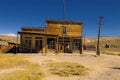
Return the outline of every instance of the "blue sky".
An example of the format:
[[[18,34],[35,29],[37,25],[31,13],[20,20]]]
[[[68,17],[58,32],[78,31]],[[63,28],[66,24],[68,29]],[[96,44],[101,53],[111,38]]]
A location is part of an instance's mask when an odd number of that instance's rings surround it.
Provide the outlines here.
[[[45,25],[45,18],[63,20],[63,0],[0,0],[0,34],[14,33],[15,34],[19,31],[21,30],[21,26],[27,26],[44,27]],[[120,36],[120,0],[66,0],[66,18],[64,19],[68,20],[83,21],[83,36],[84,34],[87,36],[91,37],[95,37],[97,36],[98,26],[99,16],[104,16],[103,20],[103,24],[101,28],[101,36]]]

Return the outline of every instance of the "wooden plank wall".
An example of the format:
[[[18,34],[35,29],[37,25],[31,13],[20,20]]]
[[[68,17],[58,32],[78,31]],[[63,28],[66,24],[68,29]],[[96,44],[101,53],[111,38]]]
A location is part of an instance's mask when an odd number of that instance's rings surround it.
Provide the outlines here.
[[[82,25],[76,24],[57,24],[53,23],[55,24],[49,23],[47,23],[46,28],[46,33],[49,34],[58,34],[56,35],[62,36],[62,27],[66,27],[66,32],[67,30],[66,36],[73,37],[74,36],[75,37],[82,36]]]

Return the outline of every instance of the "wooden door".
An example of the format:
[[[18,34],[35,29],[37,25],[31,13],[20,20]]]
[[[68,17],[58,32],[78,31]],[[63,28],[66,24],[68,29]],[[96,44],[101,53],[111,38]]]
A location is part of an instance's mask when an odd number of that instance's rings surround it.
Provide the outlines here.
[[[64,52],[64,44],[62,43],[60,43],[58,47],[59,52]]]

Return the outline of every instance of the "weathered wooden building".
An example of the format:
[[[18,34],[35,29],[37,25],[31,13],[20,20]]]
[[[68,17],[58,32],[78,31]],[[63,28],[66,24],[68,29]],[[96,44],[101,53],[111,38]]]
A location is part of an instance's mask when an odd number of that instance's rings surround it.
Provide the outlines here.
[[[18,43],[6,41],[4,40],[0,40],[0,52],[11,53],[15,53],[16,51],[17,48],[18,50],[19,44]]]
[[[39,52],[43,53],[56,52],[65,52],[66,47],[67,48],[70,48],[73,52],[76,51],[80,51],[78,52],[82,53],[82,25],[83,23],[79,21],[75,21],[61,20],[56,20],[46,19],[46,27],[43,28],[39,27],[38,28],[32,27],[22,27],[21,31],[17,33],[20,34],[20,52],[32,52],[30,53]]]

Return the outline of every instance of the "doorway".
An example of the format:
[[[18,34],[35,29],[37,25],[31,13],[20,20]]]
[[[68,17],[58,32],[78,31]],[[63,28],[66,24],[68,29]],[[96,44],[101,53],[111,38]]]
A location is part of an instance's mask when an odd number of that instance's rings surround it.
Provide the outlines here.
[[[69,43],[59,43],[58,47],[58,51],[63,53],[64,52],[65,53],[67,51],[65,51],[69,44],[70,45]]]

